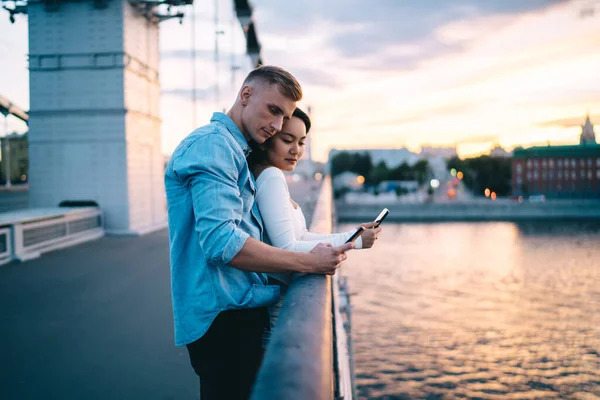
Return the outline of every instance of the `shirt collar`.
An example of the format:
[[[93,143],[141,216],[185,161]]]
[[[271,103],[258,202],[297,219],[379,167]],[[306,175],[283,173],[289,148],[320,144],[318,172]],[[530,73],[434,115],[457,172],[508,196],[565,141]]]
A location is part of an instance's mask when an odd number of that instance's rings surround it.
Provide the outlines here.
[[[210,122],[214,122],[214,121],[222,123],[232,135],[236,141],[240,146],[244,152],[244,156],[247,157],[250,153],[252,151],[247,141],[242,133],[237,126],[230,117],[223,113],[219,112],[214,112]]]

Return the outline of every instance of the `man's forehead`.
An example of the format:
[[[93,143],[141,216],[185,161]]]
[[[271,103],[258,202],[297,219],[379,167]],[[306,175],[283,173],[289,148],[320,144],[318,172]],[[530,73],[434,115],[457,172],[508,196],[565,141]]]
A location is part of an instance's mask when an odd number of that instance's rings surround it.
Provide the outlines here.
[[[265,97],[268,102],[281,108],[286,116],[291,116],[291,115],[296,107],[296,101],[288,98],[282,94],[277,85],[270,85],[270,87],[265,87]]]

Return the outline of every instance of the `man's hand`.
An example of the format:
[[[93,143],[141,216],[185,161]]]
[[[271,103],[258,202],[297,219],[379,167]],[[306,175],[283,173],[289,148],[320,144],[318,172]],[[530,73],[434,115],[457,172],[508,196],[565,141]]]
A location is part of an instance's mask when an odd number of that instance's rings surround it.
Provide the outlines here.
[[[362,240],[362,248],[364,249],[371,248],[374,244],[382,228],[381,227],[375,228],[377,224],[376,222],[365,223],[361,224],[365,229],[361,236]]]
[[[317,274],[334,275],[336,271],[341,265],[342,262],[347,258],[346,251],[354,248],[355,247],[354,243],[347,243],[338,247],[334,247],[330,244],[326,243],[320,243],[308,253],[313,256],[314,260],[305,273]]]

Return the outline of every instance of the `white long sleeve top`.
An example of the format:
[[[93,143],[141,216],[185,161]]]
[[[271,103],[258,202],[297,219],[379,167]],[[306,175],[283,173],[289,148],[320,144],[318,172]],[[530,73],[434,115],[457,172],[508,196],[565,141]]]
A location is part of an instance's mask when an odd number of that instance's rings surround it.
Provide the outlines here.
[[[267,242],[276,247],[295,251],[308,252],[320,243],[329,243],[335,247],[343,244],[353,234],[355,230],[333,234],[320,234],[308,232],[304,215],[300,207],[295,207],[291,200],[288,187],[283,172],[275,167],[269,167],[263,171],[256,180],[256,201],[262,217],[266,235]],[[362,240],[360,236],[355,242],[356,248],[362,248]]]

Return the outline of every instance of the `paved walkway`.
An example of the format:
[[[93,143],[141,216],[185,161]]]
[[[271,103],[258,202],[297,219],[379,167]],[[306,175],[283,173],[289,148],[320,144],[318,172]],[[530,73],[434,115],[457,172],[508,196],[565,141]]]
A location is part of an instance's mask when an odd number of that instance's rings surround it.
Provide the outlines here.
[[[2,317],[0,379],[0,399],[197,399],[198,384],[188,362],[186,349],[174,347],[168,257],[168,232],[164,230],[138,238],[106,238],[44,255],[39,259],[20,264],[14,263],[0,267],[0,313]]]
[[[164,230],[146,236],[125,238],[109,237],[43,255],[40,259],[0,266],[0,400],[46,399],[160,399],[197,399],[198,382],[190,366],[185,348],[174,346],[168,251],[168,232]],[[300,203],[309,221],[318,189],[314,182],[301,182],[290,186],[293,198]]]

